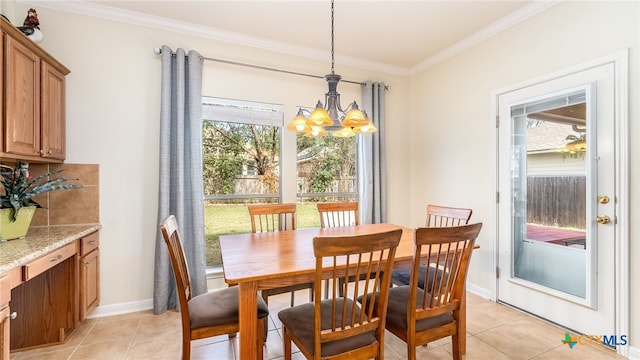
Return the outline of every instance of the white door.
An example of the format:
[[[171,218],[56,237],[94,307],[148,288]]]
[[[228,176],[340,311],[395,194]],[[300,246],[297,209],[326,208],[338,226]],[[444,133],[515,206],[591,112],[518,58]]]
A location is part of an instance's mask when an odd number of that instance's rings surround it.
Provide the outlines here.
[[[498,257],[499,275],[497,295],[498,300],[540,316],[581,334],[612,335],[616,333],[615,273],[616,219],[616,164],[614,154],[615,79],[614,64],[609,63],[542,82],[498,95],[499,128],[498,133]]]

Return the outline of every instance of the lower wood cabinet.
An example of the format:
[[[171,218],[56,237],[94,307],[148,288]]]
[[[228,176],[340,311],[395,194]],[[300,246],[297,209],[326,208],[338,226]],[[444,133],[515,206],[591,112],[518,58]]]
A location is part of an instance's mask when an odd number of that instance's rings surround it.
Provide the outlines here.
[[[58,248],[17,268],[9,272],[10,276],[0,276],[0,360],[9,360],[9,350],[26,349],[61,343],[66,339],[99,303],[99,237],[96,231]],[[17,316],[9,326],[10,316],[15,312]]]
[[[10,345],[10,310],[9,306],[10,296],[10,286],[8,277],[0,274],[0,359],[9,359]]]
[[[98,233],[96,232],[81,239],[80,275],[80,321],[85,320],[88,314],[99,304],[99,247]]]
[[[0,359],[10,359],[10,328],[9,330],[10,322],[10,310],[8,306],[5,306],[0,312]]]
[[[78,289],[77,253],[62,262],[55,262],[56,265],[15,287],[11,291],[10,309],[18,314],[16,319],[11,321],[10,332],[10,339],[11,349],[25,349],[50,344],[63,343],[79,324],[78,317],[79,310]],[[48,258],[48,254],[41,258]]]

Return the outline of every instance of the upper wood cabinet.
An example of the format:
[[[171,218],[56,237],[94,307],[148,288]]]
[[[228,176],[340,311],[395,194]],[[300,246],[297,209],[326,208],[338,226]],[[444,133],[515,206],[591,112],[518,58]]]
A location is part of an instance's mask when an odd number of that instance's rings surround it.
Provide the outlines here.
[[[4,128],[6,133],[4,151],[8,153],[40,157],[40,59],[29,49],[7,35],[5,41],[5,111]]]
[[[54,67],[43,61],[41,69],[41,79],[42,77],[41,89],[41,157],[64,160],[66,153],[65,143],[66,145],[65,98],[65,75]]]
[[[65,145],[66,141],[65,112],[65,77],[70,71],[4,19],[0,19],[0,24],[2,31],[2,85],[2,104],[4,111],[0,133],[0,158],[41,162],[62,162],[66,155]]]

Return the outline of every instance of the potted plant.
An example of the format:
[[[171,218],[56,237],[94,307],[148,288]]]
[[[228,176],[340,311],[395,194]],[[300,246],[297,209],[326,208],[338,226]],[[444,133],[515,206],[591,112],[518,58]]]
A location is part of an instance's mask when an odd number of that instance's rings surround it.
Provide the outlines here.
[[[48,172],[32,179],[29,173],[29,164],[24,162],[18,162],[14,168],[6,165],[0,165],[0,177],[2,185],[2,192],[0,192],[0,240],[8,240],[23,237],[25,236],[36,208],[43,208],[40,204],[32,199],[34,196],[56,190],[64,190],[82,188],[83,186],[79,184],[64,184],[64,182],[71,180],[78,180],[63,177],[53,178],[50,177],[63,171],[64,169]]]

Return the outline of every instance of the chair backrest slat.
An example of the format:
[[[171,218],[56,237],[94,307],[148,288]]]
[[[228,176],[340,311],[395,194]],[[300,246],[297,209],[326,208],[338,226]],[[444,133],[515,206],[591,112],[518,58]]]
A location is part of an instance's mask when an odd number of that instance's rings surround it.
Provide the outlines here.
[[[296,230],[296,203],[286,203],[284,204],[250,205],[248,205],[248,210],[250,215],[252,231],[253,233],[283,231],[286,230]]]
[[[317,203],[317,208],[320,216],[321,226],[323,228],[338,227],[355,225],[359,225],[358,214],[358,202],[332,202],[330,203]]]
[[[425,227],[445,227],[467,225],[472,214],[472,209],[449,207],[429,204],[426,209],[427,215],[425,225]]]

